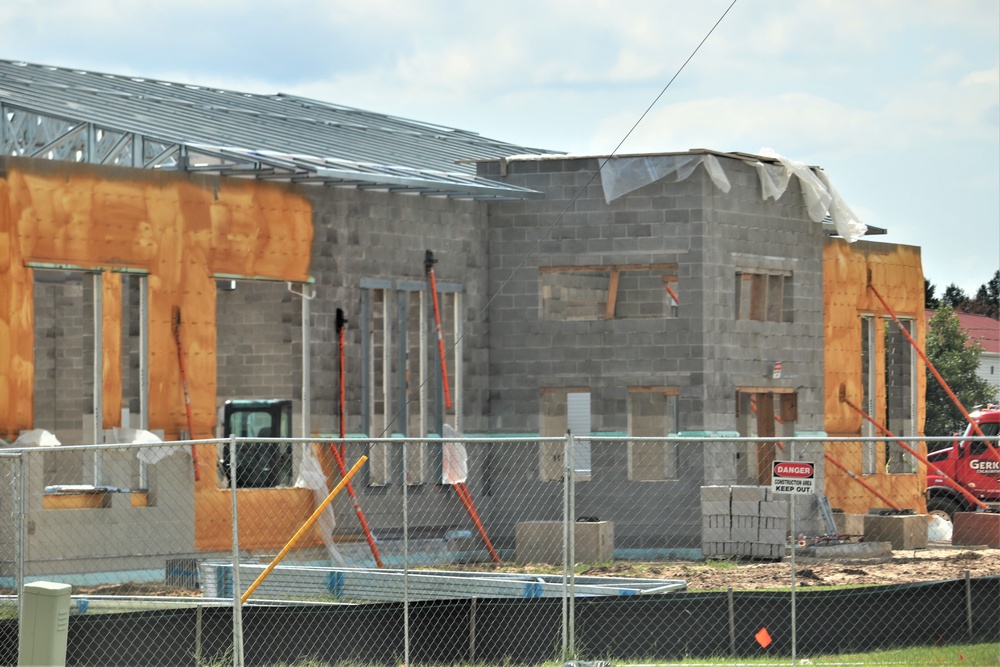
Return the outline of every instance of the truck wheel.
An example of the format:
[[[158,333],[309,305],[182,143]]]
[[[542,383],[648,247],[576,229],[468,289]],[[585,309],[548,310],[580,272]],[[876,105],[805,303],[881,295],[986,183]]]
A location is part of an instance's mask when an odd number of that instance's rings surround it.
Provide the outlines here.
[[[927,506],[928,514],[933,515],[938,515],[952,523],[955,512],[962,511],[962,504],[952,498],[944,497],[934,497],[927,500]]]

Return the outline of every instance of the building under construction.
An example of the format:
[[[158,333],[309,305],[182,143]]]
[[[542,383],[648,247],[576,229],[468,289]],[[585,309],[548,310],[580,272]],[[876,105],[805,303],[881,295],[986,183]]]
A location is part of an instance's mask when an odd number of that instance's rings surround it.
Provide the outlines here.
[[[641,156],[573,156],[486,139],[473,133],[285,95],[255,95],[182,84],[0,61],[0,364],[0,435],[11,442],[24,430],[45,428],[65,444],[100,443],[109,428],[131,427],[162,432],[166,440],[214,437],[225,400],[291,398],[294,435],[428,436],[451,429],[478,436],[587,434],[703,437],[702,446],[633,445],[627,458],[584,452],[590,479],[576,509],[593,516],[611,515],[623,496],[600,484],[602,477],[645,487],[642,511],[652,518],[706,485],[767,485],[776,444],[726,444],[733,436],[879,435],[854,405],[902,437],[921,434],[925,375],[917,356],[890,319],[886,303],[920,345],[924,339],[924,285],[918,248],[857,239],[878,232],[857,222],[822,170],[770,156],[697,150]],[[903,451],[860,442],[837,461],[902,506],[923,512],[923,467]],[[197,449],[190,487],[194,550],[224,550],[230,542],[228,491],[221,487],[214,444]],[[562,449],[538,444],[495,451],[491,495],[503,507],[503,475],[529,481],[539,502],[559,502],[552,490],[562,477]],[[280,545],[311,510],[309,491],[280,485],[239,495],[241,505],[284,506],[285,527],[240,525],[241,544]],[[441,458],[422,448],[402,462],[360,443],[370,459],[359,488],[380,489],[404,474],[410,486],[438,484]],[[824,444],[802,446],[795,456],[818,462],[819,482],[833,506],[855,513],[878,504],[854,488],[850,475],[824,463]],[[88,484],[84,466],[53,457],[45,469],[47,483]],[[663,546],[698,547],[701,527],[694,515],[688,532],[662,536]],[[482,491],[483,465],[471,457],[469,488]]]

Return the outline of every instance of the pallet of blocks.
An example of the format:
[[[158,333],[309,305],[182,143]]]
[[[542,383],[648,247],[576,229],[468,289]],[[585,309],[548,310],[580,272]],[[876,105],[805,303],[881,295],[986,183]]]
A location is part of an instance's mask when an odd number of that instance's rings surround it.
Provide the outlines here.
[[[768,486],[702,486],[701,491],[702,529],[702,551],[705,558],[727,558],[734,557],[764,559],[779,559],[785,556],[788,525],[788,502],[780,496],[773,494]]]

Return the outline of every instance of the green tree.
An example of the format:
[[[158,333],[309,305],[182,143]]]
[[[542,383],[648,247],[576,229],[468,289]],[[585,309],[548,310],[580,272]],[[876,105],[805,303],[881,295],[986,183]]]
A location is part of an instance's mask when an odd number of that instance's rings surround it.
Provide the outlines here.
[[[925,286],[925,308],[930,309],[937,309],[940,305],[940,300],[935,296],[936,286],[926,279],[924,280]]]
[[[945,289],[941,299],[942,304],[949,306],[954,309],[957,309],[969,299],[964,290],[954,283],[948,285]]]
[[[958,317],[950,306],[944,305],[935,314],[928,323],[926,342],[926,353],[928,358],[945,380],[966,409],[992,401],[996,398],[996,391],[989,383],[976,375],[982,346],[977,342],[970,343],[966,332],[960,328]],[[931,436],[947,436],[964,429],[966,420],[928,369],[927,374],[925,434]]]
[[[1000,270],[998,270],[990,280],[979,287],[974,298],[962,304],[962,311],[982,315],[995,319],[1000,319]]]

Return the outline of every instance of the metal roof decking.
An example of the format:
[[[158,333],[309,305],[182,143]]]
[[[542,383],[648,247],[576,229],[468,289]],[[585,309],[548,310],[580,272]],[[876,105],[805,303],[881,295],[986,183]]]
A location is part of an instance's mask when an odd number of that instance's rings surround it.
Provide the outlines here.
[[[543,154],[548,152],[490,139],[468,131],[386,115],[286,94],[261,95],[173,82],[0,60],[0,154],[151,168],[178,169],[277,180],[388,189],[459,198],[520,199],[537,195],[536,191],[477,177],[472,161],[526,154]]]

